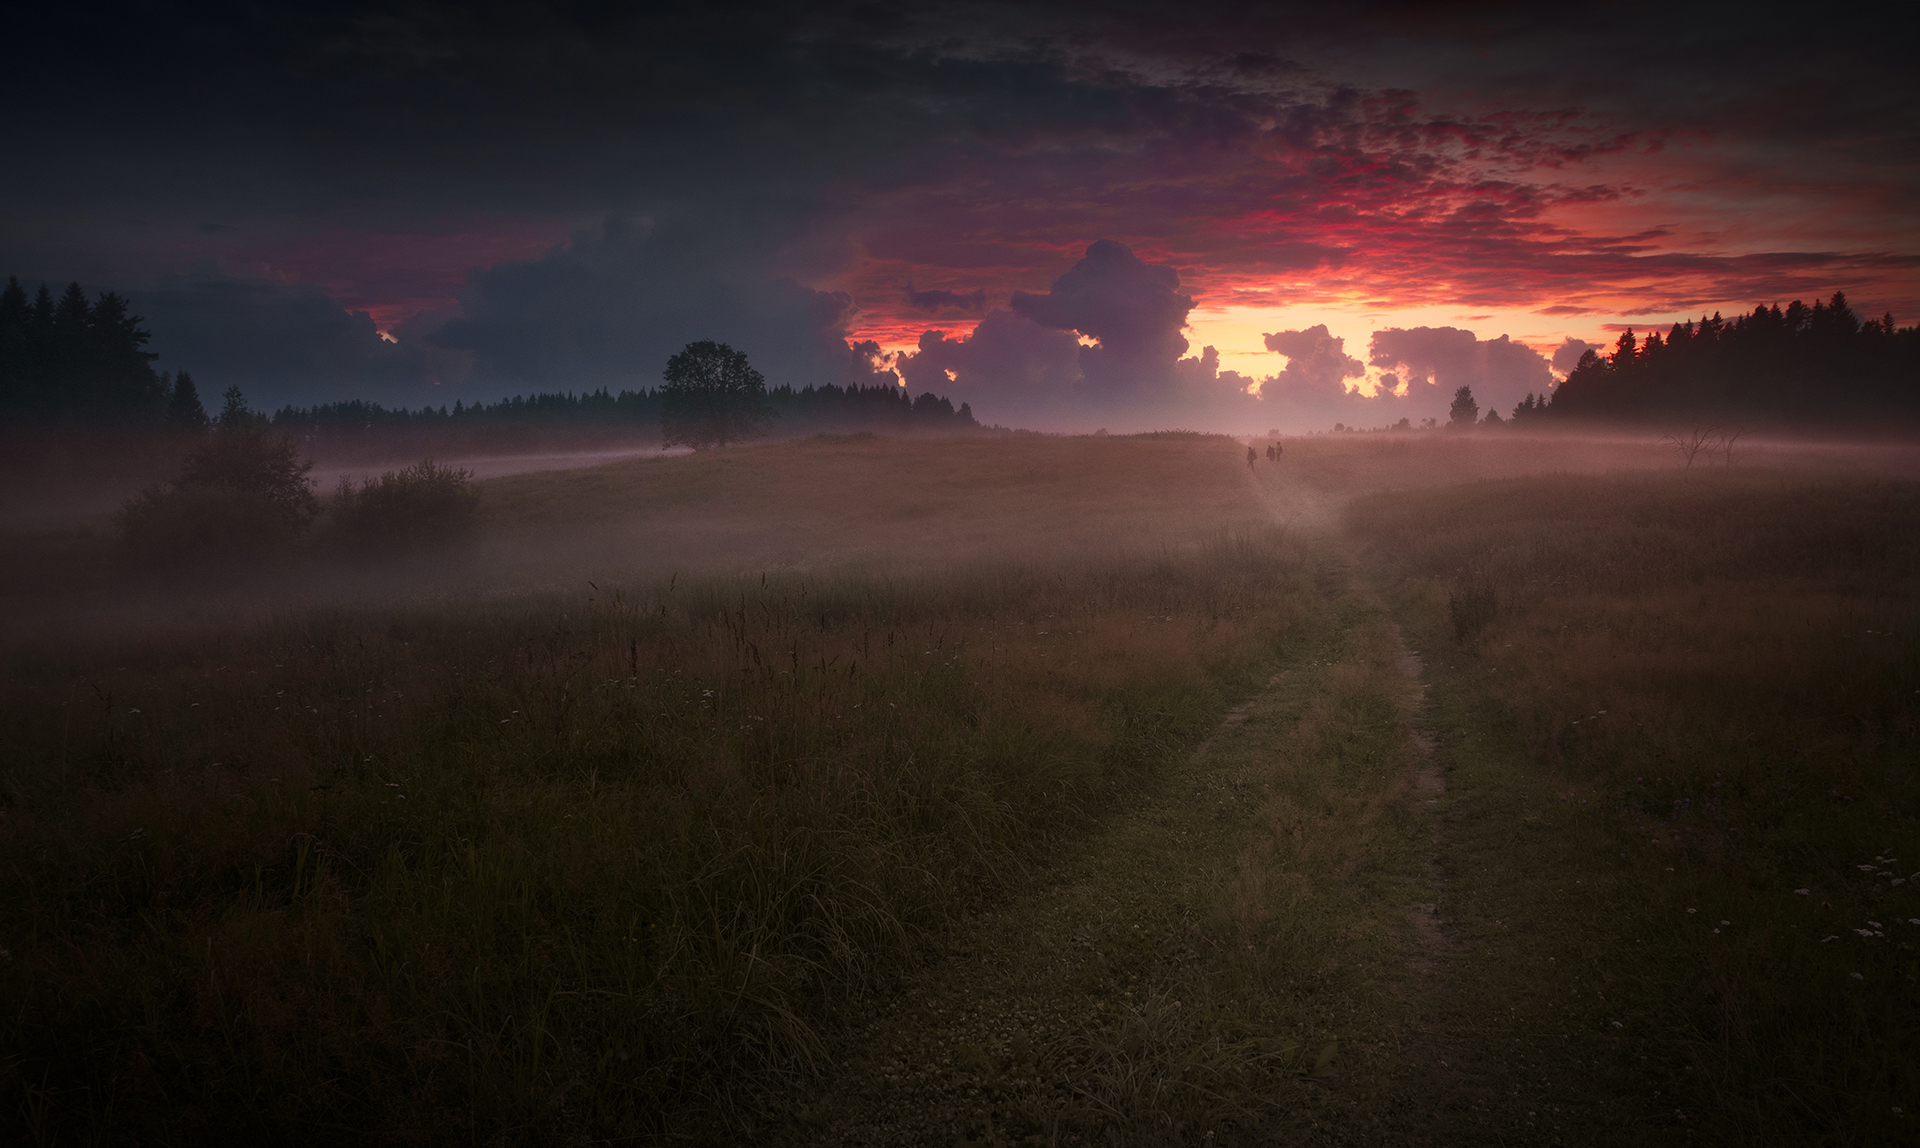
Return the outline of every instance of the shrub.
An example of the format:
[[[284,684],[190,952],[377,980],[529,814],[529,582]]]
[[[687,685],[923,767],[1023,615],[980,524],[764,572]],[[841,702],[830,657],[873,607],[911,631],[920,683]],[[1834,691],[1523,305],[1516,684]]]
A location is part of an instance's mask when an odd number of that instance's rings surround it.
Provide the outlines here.
[[[121,508],[117,521],[123,553],[131,560],[169,564],[257,560],[288,549],[304,532],[319,509],[307,476],[313,463],[299,459],[297,443],[265,433],[258,426],[229,418],[202,444],[189,453],[174,483],[150,487]]]
[[[288,549],[305,521],[291,521],[280,506],[262,493],[217,486],[156,485],[148,488],[122,508],[117,518],[123,555],[131,560],[175,565],[198,562],[257,561]]]
[[[392,553],[459,543],[471,537],[477,522],[478,497],[471,487],[472,473],[465,469],[440,465],[429,459],[403,470],[385,472],[376,479],[364,479],[358,487],[343,478],[330,507],[330,532],[336,544],[348,550]]]

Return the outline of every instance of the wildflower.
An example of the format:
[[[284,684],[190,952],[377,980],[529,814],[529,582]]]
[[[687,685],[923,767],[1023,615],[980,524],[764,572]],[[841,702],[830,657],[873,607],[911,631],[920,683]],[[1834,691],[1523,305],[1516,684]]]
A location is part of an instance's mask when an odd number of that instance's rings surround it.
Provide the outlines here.
[[[1799,895],[1809,895],[1810,890],[1806,888],[1795,889],[1794,892]]]
[[[1697,913],[1697,909],[1691,907],[1686,909],[1687,914],[1693,914]]]
[[[1721,920],[1719,925],[1726,926],[1730,926],[1731,922],[1728,920]]]
[[[1858,972],[1851,973],[1852,979],[1860,980],[1864,980],[1864,975]]]

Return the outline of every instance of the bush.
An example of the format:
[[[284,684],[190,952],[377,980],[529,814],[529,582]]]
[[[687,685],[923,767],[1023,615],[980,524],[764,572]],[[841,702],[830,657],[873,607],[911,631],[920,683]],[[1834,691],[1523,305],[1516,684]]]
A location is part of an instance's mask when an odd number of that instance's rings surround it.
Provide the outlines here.
[[[347,550],[394,553],[456,544],[471,538],[477,523],[478,496],[471,487],[472,473],[465,469],[440,465],[429,459],[402,470],[383,473],[377,479],[364,479],[358,487],[343,478],[330,507],[330,533],[335,544]]]
[[[281,506],[264,494],[227,487],[158,485],[150,487],[120,509],[118,523],[123,554],[130,560],[171,565],[236,561],[256,562],[289,549],[305,522],[291,522]]]
[[[117,521],[124,555],[131,560],[166,564],[256,561],[289,549],[305,531],[319,509],[307,476],[312,464],[299,458],[297,443],[268,435],[255,426],[228,419],[201,445],[190,452],[173,484],[150,487],[121,508]]]

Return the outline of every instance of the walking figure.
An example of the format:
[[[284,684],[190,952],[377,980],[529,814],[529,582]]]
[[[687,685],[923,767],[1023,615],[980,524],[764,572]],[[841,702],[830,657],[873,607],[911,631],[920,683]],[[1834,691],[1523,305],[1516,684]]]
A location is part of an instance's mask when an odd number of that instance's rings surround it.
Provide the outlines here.
[[[1269,461],[1275,461],[1277,453],[1277,444],[1270,444],[1266,449],[1266,456]]]
[[[1247,450],[1247,461],[1250,471],[1253,470],[1257,457],[1256,449],[1250,445]]]

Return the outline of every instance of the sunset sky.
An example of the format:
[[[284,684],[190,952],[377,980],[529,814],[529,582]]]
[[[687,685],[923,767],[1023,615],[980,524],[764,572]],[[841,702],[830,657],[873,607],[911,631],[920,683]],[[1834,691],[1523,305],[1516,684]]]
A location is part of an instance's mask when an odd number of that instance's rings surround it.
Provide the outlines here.
[[[1442,416],[1455,384],[1505,408],[1620,330],[1843,291],[1861,314],[1920,319],[1920,90],[1900,7],[1769,18],[1752,5],[1419,3],[1358,5],[952,4],[686,6],[186,5],[39,11],[18,18],[0,53],[13,95],[0,197],[0,275],[132,294],[166,369],[192,369],[205,394],[237,382],[262,406],[360,397],[414,407],[538,390],[655,386],[665,357],[695,338],[745,349],[774,385],[892,381],[970,401],[983,421],[1066,429],[1190,426],[1300,430]]]

